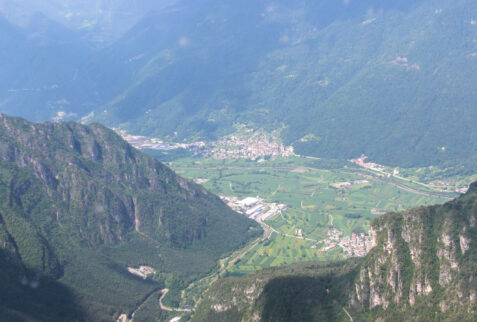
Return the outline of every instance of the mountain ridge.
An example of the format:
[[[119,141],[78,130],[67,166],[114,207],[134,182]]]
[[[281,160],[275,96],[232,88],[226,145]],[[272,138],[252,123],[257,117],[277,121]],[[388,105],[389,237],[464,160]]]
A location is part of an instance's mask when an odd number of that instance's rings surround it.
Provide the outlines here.
[[[0,194],[5,197],[0,205],[0,245],[8,254],[9,262],[21,267],[19,279],[30,285],[37,285],[43,277],[56,280],[73,292],[75,300],[81,307],[90,306],[84,314],[97,320],[110,312],[123,313],[131,308],[148,293],[164,284],[167,278],[184,283],[207,272],[215,266],[219,258],[260,234],[258,224],[232,211],[220,199],[203,188],[178,176],[158,161],[133,148],[113,131],[99,124],[81,125],[73,122],[35,124],[22,119],[0,115]],[[137,267],[141,265],[153,267],[157,273],[154,280],[142,281],[128,272],[126,267]]]
[[[178,2],[147,15],[111,46],[83,55],[83,59],[74,59],[53,82],[40,82],[52,76],[40,73],[34,77],[43,86],[56,88],[5,86],[0,110],[36,120],[59,118],[101,122],[112,127],[121,127],[131,133],[177,140],[214,139],[233,132],[234,124],[247,124],[250,128],[281,129],[281,137],[287,145],[293,145],[297,153],[316,157],[348,159],[364,154],[377,163],[405,167],[439,166],[444,167],[464,167],[467,172],[475,171],[476,139],[473,79],[477,73],[474,69],[477,6],[471,1],[423,0],[389,4],[374,0],[339,3],[329,0],[292,3],[281,1],[249,1],[237,3],[209,0],[205,2]],[[12,72],[10,79],[19,81],[17,73]],[[74,54],[65,51],[65,59]],[[9,88],[20,92],[8,92]]]

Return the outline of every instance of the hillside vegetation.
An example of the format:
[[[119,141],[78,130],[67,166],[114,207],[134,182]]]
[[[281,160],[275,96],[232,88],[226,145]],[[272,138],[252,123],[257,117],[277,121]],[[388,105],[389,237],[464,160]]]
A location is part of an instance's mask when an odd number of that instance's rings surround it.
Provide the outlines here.
[[[473,321],[477,313],[476,293],[477,253],[476,235],[477,183],[474,183],[468,192],[457,199],[440,206],[420,207],[400,213],[390,213],[373,221],[371,232],[375,246],[363,260],[349,260],[344,262],[304,263],[264,270],[241,278],[229,278],[217,281],[204,296],[193,318],[197,321],[302,321],[306,320],[333,321],[349,321],[351,316],[354,320],[417,321],[429,320],[450,321]]]
[[[220,199],[203,188],[178,176],[156,160],[134,149],[112,131],[98,124],[87,126],[72,123],[30,123],[22,119],[0,115],[0,244],[2,252],[2,266],[18,268],[2,270],[1,275],[20,293],[47,293],[56,287],[71,295],[63,300],[71,299],[89,319],[110,319],[119,313],[129,312],[150,293],[168,284],[180,285],[211,270],[221,256],[244,244],[250,239],[260,234],[260,229],[256,223],[230,210]],[[126,268],[141,265],[152,266],[156,271],[153,280],[144,280],[129,273]],[[43,313],[50,314],[45,306]],[[26,301],[25,307],[33,304]]]
[[[132,133],[171,138],[175,140],[204,138],[212,139],[233,131],[235,123],[244,123],[253,128],[282,129],[281,135],[286,144],[293,144],[297,153],[330,158],[350,158],[365,154],[378,163],[404,167],[439,166],[465,166],[464,171],[475,171],[477,145],[475,121],[477,38],[477,4],[471,0],[428,0],[391,2],[374,0],[350,1],[321,0],[285,1],[246,0],[242,1],[187,1],[175,2],[148,14],[123,36],[107,48],[92,50],[90,43],[83,43],[81,30],[73,33],[49,22],[46,17],[33,19],[31,27],[15,28],[0,20],[5,29],[14,31],[0,35],[1,47],[9,49],[0,53],[6,62],[4,84],[0,84],[0,110],[36,120],[58,118],[98,120],[110,126],[120,126]]]

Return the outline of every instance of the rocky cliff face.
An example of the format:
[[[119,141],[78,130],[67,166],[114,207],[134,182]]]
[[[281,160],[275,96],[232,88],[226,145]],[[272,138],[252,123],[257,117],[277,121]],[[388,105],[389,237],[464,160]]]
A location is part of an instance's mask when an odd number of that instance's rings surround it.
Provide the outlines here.
[[[359,273],[350,296],[350,306],[357,310],[369,310],[378,309],[394,311],[409,311],[420,312],[436,310],[444,316],[449,312],[455,314],[476,314],[476,304],[477,282],[475,278],[475,262],[477,254],[476,248],[477,184],[474,183],[467,194],[454,201],[438,206],[417,208],[398,214],[394,213],[386,215],[373,222],[371,232],[376,246],[360,266]]]
[[[453,201],[437,206],[415,208],[402,213],[389,213],[373,221],[370,232],[375,246],[363,260],[350,260],[339,263],[290,265],[286,267],[263,271],[246,277],[218,281],[205,295],[194,317],[197,321],[224,320],[250,320],[273,321],[304,320],[349,321],[351,316],[354,320],[405,321],[445,320],[452,321],[472,321],[477,315],[477,265],[477,183],[473,183],[466,194]]]
[[[180,177],[155,159],[133,148],[112,131],[97,123],[87,126],[74,123],[31,123],[21,119],[0,115],[0,252],[9,265],[18,267],[18,281],[26,285],[37,286],[43,275],[60,280],[92,301],[84,306],[95,305],[94,312],[124,312],[159,285],[135,280],[127,270],[128,266],[148,265],[162,274],[173,274],[181,281],[211,270],[221,255],[240,246],[261,233],[258,224],[232,211],[217,197],[198,185]],[[92,315],[91,320],[100,320],[104,316]]]
[[[209,226],[219,219],[217,215],[222,212],[230,217],[234,214],[216,197],[197,185],[177,176],[169,169],[154,159],[134,149],[113,132],[98,124],[85,126],[74,123],[50,123],[38,124],[30,123],[22,119],[0,116],[0,162],[24,170],[33,176],[12,191],[19,205],[21,197],[34,183],[46,198],[53,202],[50,219],[59,224],[73,225],[77,235],[90,245],[114,244],[123,239],[125,235],[133,230],[155,240],[168,242],[175,246],[184,247],[207,236]]]

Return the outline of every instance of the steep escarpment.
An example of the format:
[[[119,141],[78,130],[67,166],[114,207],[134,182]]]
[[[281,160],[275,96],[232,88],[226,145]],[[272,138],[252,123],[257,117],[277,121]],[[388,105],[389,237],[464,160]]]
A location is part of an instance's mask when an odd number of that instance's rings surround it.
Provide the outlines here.
[[[2,146],[1,160],[30,173],[44,189],[46,196],[55,203],[56,209],[55,220],[75,225],[80,231],[79,236],[91,245],[117,243],[130,231],[135,230],[153,239],[168,242],[176,246],[184,247],[205,236],[208,232],[207,226],[215,225],[214,212],[225,211],[230,218],[232,213],[215,197],[202,188],[175,175],[172,171],[155,160],[135,150],[111,131],[97,124],[86,127],[75,123],[61,124],[32,124],[19,119],[1,118]],[[33,184],[31,180],[20,184],[11,194],[18,199]],[[18,179],[14,176],[12,184]],[[76,216],[70,212],[81,214]]]
[[[75,123],[47,123],[37,124],[0,115],[0,247],[11,265],[18,267],[16,280],[32,287],[38,285],[43,276],[59,279],[82,297],[105,306],[97,310],[126,311],[149,292],[159,287],[161,283],[139,281],[127,272],[127,266],[150,265],[165,276],[172,273],[180,280],[187,280],[211,269],[219,257],[261,233],[257,224],[233,212],[216,196],[199,186],[180,177],[156,160],[134,149],[112,131],[98,124],[86,126]]]
[[[477,236],[476,222],[477,210],[477,184],[473,183],[467,194],[454,201],[438,206],[417,208],[400,214],[390,213],[373,222],[371,232],[376,246],[361,265],[355,287],[350,296],[350,306],[356,310],[370,310],[380,316],[388,317],[406,314],[410,319],[417,314],[422,317],[438,315],[447,318],[460,316],[468,318],[476,314],[476,294],[477,286],[475,261],[477,257],[475,236]]]
[[[194,317],[197,321],[228,320],[286,321],[303,320],[349,321],[351,316],[354,320],[409,321],[420,321],[432,319],[451,321],[459,320],[468,321],[474,320],[477,314],[476,292],[477,288],[477,247],[476,243],[477,229],[477,183],[473,183],[465,195],[443,205],[417,208],[400,213],[389,213],[377,219],[372,223],[370,232],[375,246],[364,259],[325,264],[301,264],[260,272],[246,277],[226,279],[217,282],[206,294]]]

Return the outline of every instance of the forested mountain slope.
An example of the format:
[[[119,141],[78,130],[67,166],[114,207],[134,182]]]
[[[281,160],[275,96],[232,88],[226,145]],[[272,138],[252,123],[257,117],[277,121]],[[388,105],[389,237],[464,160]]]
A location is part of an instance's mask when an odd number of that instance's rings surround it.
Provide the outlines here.
[[[121,313],[128,312],[150,292],[163,286],[164,279],[173,277],[179,281],[187,281],[212,269],[220,256],[244,244],[251,238],[260,234],[260,229],[256,223],[232,211],[220,199],[203,188],[178,176],[156,160],[134,149],[112,131],[98,124],[86,126],[75,123],[30,123],[22,119],[0,115],[0,243],[2,254],[2,265],[18,267],[14,274],[8,269],[2,270],[3,278],[9,279],[13,287],[20,286],[21,282],[40,294],[59,281],[58,287],[62,287],[84,315],[94,320]],[[127,267],[151,266],[159,272],[155,282],[138,278],[128,272]]]
[[[120,57],[125,73],[119,77],[113,72],[103,74],[102,83],[117,84],[116,96],[95,113],[101,121],[121,124],[130,131],[150,135],[168,135],[214,137],[230,130],[233,122],[243,122],[253,127],[286,128],[282,133],[286,143],[293,144],[298,152],[323,157],[347,158],[364,154],[381,163],[405,166],[416,166],[468,162],[467,166],[471,167],[477,151],[475,122],[477,114],[474,104],[477,49],[477,6],[474,1],[401,1],[397,4],[379,1],[352,1],[347,5],[331,1],[292,1],[191,2],[173,12],[161,12],[149,15],[107,52],[107,57]]]
[[[351,316],[353,320],[418,321],[438,320],[443,321],[473,321],[477,314],[477,281],[475,277],[477,273],[477,183],[474,183],[465,195],[443,205],[417,208],[401,213],[390,213],[373,221],[371,233],[375,246],[363,260],[352,259],[345,262],[315,263],[302,264],[265,270],[242,278],[229,278],[218,281],[206,293],[194,317],[195,321],[306,321],[310,320],[329,321],[349,321]]]
[[[322,157],[349,158],[365,154],[378,163],[403,166],[460,165],[475,169],[477,151],[475,122],[477,38],[477,4],[471,0],[428,0],[391,2],[374,0],[356,1],[312,0],[292,1],[219,1],[215,0],[193,1],[179,1],[149,13],[123,36],[110,46],[83,56],[81,60],[71,59],[72,68],[62,68],[66,75],[53,84],[45,81],[43,85],[56,87],[39,93],[10,93],[9,86],[0,95],[0,110],[32,119],[42,119],[63,116],[87,121],[98,120],[110,126],[121,126],[133,133],[155,136],[170,136],[179,139],[215,138],[233,130],[233,123],[245,123],[253,128],[283,129],[281,134],[286,143],[294,145],[298,153]],[[52,47],[50,57],[57,53]]]

